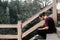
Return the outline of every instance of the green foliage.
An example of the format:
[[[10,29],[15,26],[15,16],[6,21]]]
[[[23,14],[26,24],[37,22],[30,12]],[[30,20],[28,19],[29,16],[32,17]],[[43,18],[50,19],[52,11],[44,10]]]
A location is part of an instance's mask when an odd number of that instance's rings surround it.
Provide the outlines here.
[[[9,25],[9,16],[7,12],[8,11],[7,8],[7,4],[9,3],[5,2],[1,2],[0,0],[0,24],[7,24],[8,23]]]
[[[29,4],[25,1],[22,5],[20,4],[21,5],[20,8],[20,13],[18,15],[18,19],[23,21],[24,22],[25,21],[32,16],[41,10],[41,5],[37,5],[39,4],[35,1],[34,2]]]
[[[3,24],[7,23],[8,25],[8,23],[12,24],[16,24],[18,20],[21,20],[23,22],[27,20],[27,19],[31,17],[37,13],[42,9],[41,6],[44,6],[39,3],[43,3],[44,0],[40,1],[42,0],[35,0],[31,3],[27,3],[26,1],[23,2],[18,0],[14,1],[12,0],[11,2],[5,1],[1,2],[0,0],[0,10],[1,8],[0,13],[0,23],[5,23]],[[47,0],[45,1],[49,3],[49,1]],[[47,6],[47,3],[46,4]],[[8,8],[8,9],[7,10],[7,8]],[[9,11],[8,12],[8,10],[9,10]]]

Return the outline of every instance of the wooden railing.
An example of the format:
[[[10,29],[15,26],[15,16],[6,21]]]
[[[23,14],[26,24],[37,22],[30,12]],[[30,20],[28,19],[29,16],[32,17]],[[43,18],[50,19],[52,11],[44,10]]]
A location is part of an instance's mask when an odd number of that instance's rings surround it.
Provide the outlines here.
[[[20,22],[22,21],[18,21],[18,24],[0,24],[0,28],[17,28],[18,32],[18,34],[16,35],[0,35],[0,38],[3,39],[15,39],[22,40],[22,38],[26,37],[26,36],[35,30],[39,27],[43,25],[44,24],[44,20],[42,21],[41,21],[26,31],[27,32],[22,33],[22,28],[23,28],[28,24],[34,20],[36,18],[42,13],[45,12],[51,8],[53,8],[53,7],[54,3],[51,4],[44,8],[38,13],[33,16],[23,23]],[[54,14],[51,14],[50,17],[54,17],[52,15]],[[29,40],[33,40],[31,39],[35,37],[33,37]],[[53,9],[53,10],[54,10],[55,9]]]
[[[48,6],[43,9],[38,13],[26,21],[22,24],[21,21],[18,21],[18,24],[0,24],[0,28],[17,28],[18,32],[18,34],[16,35],[0,35],[0,39],[15,39],[22,40],[22,38],[23,38],[29,34],[30,33],[37,29],[38,27],[43,26],[41,25],[45,22],[43,21],[42,21],[38,23],[28,30],[26,32],[22,33],[22,28],[26,25],[32,21],[37,17],[40,16],[38,15],[46,11],[51,8],[52,8],[53,2],[52,4]]]
[[[22,29],[21,31],[22,27],[21,21],[18,21],[18,24],[0,24],[0,28],[17,28],[18,34],[16,35],[0,35],[0,39],[15,39],[22,40]]]
[[[38,23],[31,28],[25,32],[23,33],[22,38],[26,36],[30,33],[37,29],[38,27],[43,26],[41,25],[45,22],[43,21],[42,21]]]

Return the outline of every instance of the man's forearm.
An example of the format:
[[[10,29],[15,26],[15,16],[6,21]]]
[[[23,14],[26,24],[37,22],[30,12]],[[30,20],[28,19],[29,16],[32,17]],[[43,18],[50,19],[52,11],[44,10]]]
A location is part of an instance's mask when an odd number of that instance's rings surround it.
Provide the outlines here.
[[[47,26],[43,28],[38,28],[38,30],[48,30],[50,28]]]
[[[44,30],[48,30],[50,28],[47,26],[42,29]]]

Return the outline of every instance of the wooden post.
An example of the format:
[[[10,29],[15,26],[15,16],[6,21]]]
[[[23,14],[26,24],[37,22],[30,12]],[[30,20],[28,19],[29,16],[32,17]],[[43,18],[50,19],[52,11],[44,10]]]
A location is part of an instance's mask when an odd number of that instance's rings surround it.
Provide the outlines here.
[[[18,40],[22,40],[22,25],[21,21],[18,21]]]
[[[56,0],[53,0],[53,18],[56,24],[57,24],[57,11],[56,4]]]
[[[60,0],[56,0],[59,2],[60,2]]]

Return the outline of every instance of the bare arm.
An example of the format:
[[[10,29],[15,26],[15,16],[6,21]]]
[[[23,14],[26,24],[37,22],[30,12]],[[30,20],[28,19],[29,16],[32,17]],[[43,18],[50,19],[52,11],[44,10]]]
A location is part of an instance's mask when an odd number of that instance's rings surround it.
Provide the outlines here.
[[[38,28],[38,30],[48,30],[50,28],[47,26],[43,28]]]
[[[50,28],[47,26],[41,29],[45,30],[48,30]]]

